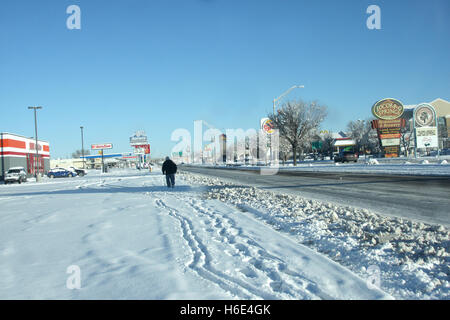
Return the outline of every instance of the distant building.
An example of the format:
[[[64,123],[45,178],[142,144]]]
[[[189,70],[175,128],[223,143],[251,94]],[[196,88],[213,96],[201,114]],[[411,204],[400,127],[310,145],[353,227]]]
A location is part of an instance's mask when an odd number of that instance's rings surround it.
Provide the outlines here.
[[[226,150],[227,146],[226,147],[227,142],[227,138],[225,134],[221,134],[219,137],[220,152],[219,150],[220,160],[218,161],[221,161],[225,163],[227,162],[226,154]]]
[[[30,138],[15,134],[9,133],[0,133],[0,180],[3,180],[5,174],[10,168],[17,167],[23,167],[27,173],[28,176],[34,176],[37,170],[40,174],[45,174],[50,168],[50,154],[49,143],[46,141],[38,140],[38,144],[37,148],[38,152],[38,165],[36,169],[36,148],[35,146],[36,142],[34,138]]]
[[[334,152],[339,152],[347,148],[350,148],[356,145],[355,141],[352,138],[347,136],[344,132],[341,131],[337,133],[331,133],[332,137],[334,140],[333,147],[334,145]]]

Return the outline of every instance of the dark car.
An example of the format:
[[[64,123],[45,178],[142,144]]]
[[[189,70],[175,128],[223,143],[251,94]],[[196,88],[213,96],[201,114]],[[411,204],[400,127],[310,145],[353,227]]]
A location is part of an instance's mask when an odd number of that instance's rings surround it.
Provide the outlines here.
[[[73,167],[69,167],[69,171],[70,170],[74,172],[79,176],[82,177],[87,174],[86,170]]]
[[[55,168],[48,171],[47,175],[49,178],[66,177],[74,177],[78,174],[77,173],[63,168]]]
[[[357,162],[359,156],[357,152],[351,151],[342,151],[334,157],[334,161],[337,162],[343,162],[341,163],[348,162]]]

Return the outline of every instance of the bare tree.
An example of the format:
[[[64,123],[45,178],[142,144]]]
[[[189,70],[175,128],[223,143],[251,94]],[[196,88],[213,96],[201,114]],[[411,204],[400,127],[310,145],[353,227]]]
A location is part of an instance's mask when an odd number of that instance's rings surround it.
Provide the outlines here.
[[[288,140],[285,138],[281,136],[280,135],[279,142],[279,150],[283,164],[284,165],[287,160],[289,153],[292,149],[292,147]]]
[[[371,128],[369,123],[368,125],[368,121],[364,120],[358,120],[354,121],[350,121],[347,126],[347,131],[349,135],[355,142],[355,148],[359,151],[366,148],[368,140],[368,134]]]
[[[400,131],[400,143],[404,150],[404,153],[407,158],[409,154],[409,149],[414,136],[413,135],[413,131],[411,130],[411,126],[409,122],[407,122],[405,127],[401,128]]]
[[[437,123],[438,131],[438,135],[439,143],[438,147],[439,149],[444,148],[446,148],[446,144],[445,141],[448,141],[448,132],[449,132],[446,125],[446,120],[444,117],[440,117],[436,120],[438,120],[438,125]]]
[[[273,122],[275,126],[280,132],[280,136],[287,140],[291,144],[295,167],[297,163],[297,152],[309,144],[315,129],[317,129],[325,118],[327,114],[327,108],[314,102],[310,103],[307,103],[301,100],[296,101],[288,101],[279,108],[275,114],[269,114],[268,116]]]
[[[365,155],[368,150],[372,152],[378,152],[379,147],[379,143],[377,137],[372,134],[376,131],[372,128],[371,123],[372,119],[367,119],[365,120],[350,121],[347,126],[347,130],[350,136],[355,142],[355,146],[358,152],[362,150]]]
[[[80,158],[83,154],[82,150],[76,150],[76,151],[72,153],[72,158]],[[85,157],[86,155],[90,155],[90,151],[85,149],[84,152]]]
[[[322,144],[322,146],[321,151],[324,156],[326,154],[330,156],[330,160],[331,158],[333,153],[334,147],[334,139],[331,133],[327,132],[321,136]]]

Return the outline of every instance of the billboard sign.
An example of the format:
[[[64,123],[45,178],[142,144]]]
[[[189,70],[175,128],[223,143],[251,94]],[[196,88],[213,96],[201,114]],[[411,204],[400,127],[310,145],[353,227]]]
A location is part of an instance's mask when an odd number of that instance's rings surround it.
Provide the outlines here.
[[[268,118],[262,118],[261,121],[261,130],[265,133],[269,135],[270,135],[274,134],[275,130],[274,131],[274,126],[273,121]]]
[[[378,129],[395,128],[393,129],[404,128],[406,125],[406,120],[402,118],[398,119],[392,120],[374,120],[370,123],[372,123],[372,129]]]
[[[402,116],[404,109],[403,105],[400,101],[390,98],[386,98],[388,99],[383,99],[375,103],[372,107],[372,112],[375,117],[382,120],[394,120],[399,118]]]
[[[380,143],[384,150],[385,157],[399,157],[400,146],[401,130],[406,126],[406,120],[400,117],[403,115],[404,109],[403,104],[398,100],[391,98],[388,98],[377,101],[372,107],[372,113],[378,119],[371,122],[372,129],[376,129]]]
[[[150,154],[150,145],[148,144],[144,144],[146,145],[134,145],[135,151],[134,149],[134,154]]]
[[[144,144],[142,145],[135,145],[134,148],[134,154],[150,154],[150,145],[148,144]]]
[[[323,145],[323,142],[321,141],[314,141],[316,142],[312,142],[312,150],[321,150]]]
[[[436,113],[434,108],[433,106],[429,104],[423,103],[424,104],[420,104],[415,108],[414,113],[415,128],[416,127],[432,127],[436,126],[436,122],[435,121],[436,117]]]
[[[420,127],[415,129],[416,130],[416,134],[417,148],[437,148],[438,146],[438,141],[437,128],[435,127]]]
[[[91,149],[95,150],[112,149],[113,147],[114,146],[110,143],[105,143],[103,144],[93,144],[91,145]]]
[[[389,138],[387,139],[382,139],[381,142],[383,147],[398,146],[400,145],[400,138]]]
[[[139,145],[144,145],[148,143],[148,140],[146,135],[145,132],[141,130],[142,131],[136,131],[134,135],[131,137],[130,138],[130,143],[132,146]]]

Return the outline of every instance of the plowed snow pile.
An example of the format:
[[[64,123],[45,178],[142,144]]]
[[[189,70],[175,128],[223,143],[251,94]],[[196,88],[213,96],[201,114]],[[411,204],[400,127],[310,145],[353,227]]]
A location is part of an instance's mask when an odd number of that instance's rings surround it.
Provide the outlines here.
[[[399,299],[450,299],[450,293],[450,253],[450,231],[444,227],[379,215],[368,211],[305,199],[298,196],[280,194],[262,190],[257,188],[237,185],[217,179],[184,172],[181,176],[190,184],[207,186],[204,196],[207,199],[217,199],[236,206],[242,210],[250,212],[263,222],[272,225],[275,229],[295,236],[299,242],[329,257],[364,278],[379,275],[379,285],[382,290]]]

